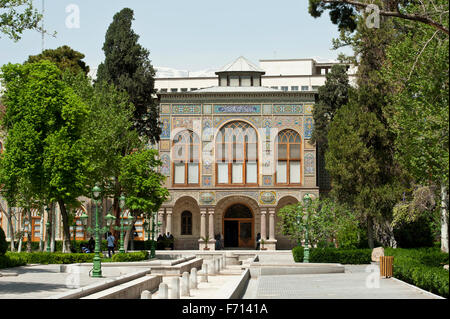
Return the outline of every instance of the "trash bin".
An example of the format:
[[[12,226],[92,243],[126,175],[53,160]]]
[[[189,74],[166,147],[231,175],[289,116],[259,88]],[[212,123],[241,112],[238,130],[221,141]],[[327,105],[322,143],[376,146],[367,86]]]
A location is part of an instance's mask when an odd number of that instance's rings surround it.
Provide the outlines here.
[[[380,277],[387,277],[385,278],[393,277],[393,267],[394,257],[392,256],[380,256]]]

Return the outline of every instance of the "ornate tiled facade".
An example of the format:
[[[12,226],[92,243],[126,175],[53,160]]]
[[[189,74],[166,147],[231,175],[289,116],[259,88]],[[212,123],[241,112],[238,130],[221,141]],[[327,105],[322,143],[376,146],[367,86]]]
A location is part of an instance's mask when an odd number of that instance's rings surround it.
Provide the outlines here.
[[[171,231],[176,238],[176,247],[195,249],[207,246],[214,250],[212,242],[204,242],[201,238],[208,234],[210,238],[220,235],[225,244],[232,245],[227,237],[230,233],[232,209],[248,209],[250,217],[239,220],[240,227],[251,225],[249,229],[251,241],[245,241],[240,236],[237,246],[252,248],[256,247],[256,234],[260,233],[267,236],[266,246],[270,249],[289,249],[289,241],[276,231],[275,224],[278,220],[277,213],[282,205],[301,200],[305,194],[319,195],[316,183],[316,148],[309,141],[313,128],[312,113],[315,97],[311,92],[286,92],[275,90],[254,90],[250,88],[233,91],[228,88],[223,91],[218,87],[202,92],[160,93],[161,117],[163,131],[159,145],[163,165],[161,171],[167,178],[167,184],[171,197],[162,205],[161,212],[164,232]],[[254,183],[219,184],[219,171],[215,159],[219,152],[215,149],[219,130],[227,124],[241,122],[255,130],[257,139],[256,167],[254,168],[257,175]],[[277,183],[277,147],[276,140],[279,133],[285,130],[291,130],[300,136],[300,182],[293,185]],[[174,135],[183,130],[190,130],[194,136],[198,136],[200,159],[199,165],[188,165],[179,167],[176,174],[168,148],[173,146]],[[190,234],[177,233],[183,226],[182,213],[190,217],[194,231]],[[235,166],[229,166],[228,174],[236,174],[231,172]],[[177,182],[174,173],[182,180]]]

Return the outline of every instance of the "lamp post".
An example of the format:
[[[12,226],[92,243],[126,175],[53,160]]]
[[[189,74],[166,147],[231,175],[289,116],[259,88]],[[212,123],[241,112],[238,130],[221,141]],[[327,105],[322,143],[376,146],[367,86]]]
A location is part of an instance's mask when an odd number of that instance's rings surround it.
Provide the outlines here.
[[[303,262],[305,263],[309,263],[309,247],[308,228],[308,224],[309,210],[311,199],[309,195],[310,194],[308,194],[304,196],[304,198],[306,209],[306,216],[305,235],[305,241],[304,258]]]
[[[151,229],[152,236],[152,240],[151,249],[150,258],[155,258],[155,253],[156,245],[155,238],[155,227],[157,227],[157,229],[156,231],[159,231],[159,229],[162,224],[160,221],[156,224],[156,212],[153,212],[152,215],[152,226],[151,224],[152,230]]]
[[[89,232],[94,232],[95,236],[95,253],[93,261],[93,267],[92,276],[97,278],[102,277],[101,263],[100,252],[101,245],[100,238],[100,234],[108,231],[115,217],[109,214],[105,217],[107,223],[107,227],[100,228],[99,223],[99,212],[98,208],[100,200],[101,188],[98,186],[94,186],[92,190],[93,198],[96,206],[95,211],[95,229],[89,228],[88,229]],[[87,223],[87,215],[83,219],[83,223]]]
[[[47,234],[47,246],[46,251],[49,252],[51,251],[50,245],[51,237],[50,223],[49,218],[50,217],[49,213],[50,209],[48,205],[47,205],[46,209],[47,213],[47,220],[46,224]]]
[[[124,225],[124,218],[126,221],[127,217],[127,216],[124,215],[125,200],[125,196],[122,194],[119,199],[119,203],[121,210],[121,214],[120,227],[115,226],[114,229],[119,230],[120,230],[120,244],[119,253],[125,253],[124,244],[124,231],[128,230],[130,228],[127,224],[126,228]]]

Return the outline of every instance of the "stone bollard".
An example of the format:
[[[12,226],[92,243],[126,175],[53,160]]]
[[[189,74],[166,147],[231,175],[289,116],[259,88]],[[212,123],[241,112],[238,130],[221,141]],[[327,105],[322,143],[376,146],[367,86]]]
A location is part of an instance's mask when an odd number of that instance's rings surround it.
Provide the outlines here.
[[[180,299],[180,278],[178,277],[173,277],[171,281],[171,285],[169,291],[169,299]]]
[[[203,263],[202,266],[202,272],[200,280],[202,282],[208,282],[208,265],[207,263]]]
[[[152,296],[150,292],[151,291],[145,290],[143,291],[142,291],[141,295],[141,299],[152,299]]]
[[[216,273],[215,268],[215,263],[214,259],[208,261],[208,275],[214,275]]]
[[[197,270],[196,268],[192,268],[191,270],[190,281],[190,288],[192,289],[196,289],[198,288],[197,279]]]
[[[219,259],[214,259],[214,263],[215,273],[220,273],[219,264]]]
[[[190,296],[190,276],[188,272],[184,272],[182,275],[181,286],[181,296]]]
[[[158,298],[161,299],[168,299],[168,285],[165,283],[160,283],[158,293]]]

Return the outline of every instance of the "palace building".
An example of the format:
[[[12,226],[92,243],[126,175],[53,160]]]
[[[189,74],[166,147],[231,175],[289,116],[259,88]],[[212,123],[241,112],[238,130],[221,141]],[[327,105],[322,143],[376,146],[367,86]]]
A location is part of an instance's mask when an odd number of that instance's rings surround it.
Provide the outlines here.
[[[216,85],[192,91],[178,92],[158,92],[162,132],[159,144],[160,157],[163,163],[161,171],[167,178],[166,185],[170,193],[170,199],[160,208],[159,217],[162,224],[162,233],[171,232],[175,238],[175,249],[202,249],[205,245],[214,250],[215,238],[221,238],[225,248],[244,248],[255,249],[257,233],[261,235],[267,249],[289,249],[295,244],[280,234],[277,225],[279,220],[278,211],[284,206],[302,200],[306,194],[318,197],[319,191],[317,180],[317,149],[310,142],[313,125],[312,111],[315,103],[316,92],[306,91],[287,91],[261,86],[261,78],[266,72],[241,56],[217,72]]]
[[[162,164],[161,173],[167,177],[165,184],[171,195],[157,213],[161,226],[159,233],[170,233],[175,237],[174,248],[182,250],[215,249],[216,238],[220,240],[225,248],[253,249],[257,248],[257,234],[261,236],[267,249],[290,249],[296,244],[280,233],[278,212],[283,207],[303,200],[307,194],[314,198],[327,188],[324,177],[323,162],[316,147],[310,141],[314,123],[312,113],[317,96],[317,88],[325,83],[325,75],[332,64],[319,64],[311,59],[272,60],[261,61],[259,67],[244,57],[240,57],[216,72],[214,78],[157,78],[155,82],[160,108],[161,136],[157,146]],[[43,241],[46,237],[47,212],[32,209],[32,220],[28,221],[18,208],[8,208],[5,200],[0,198],[0,225],[6,233],[8,241],[12,237],[6,212],[12,213],[14,230],[32,231],[32,241]],[[90,239],[79,218],[85,211],[89,216],[88,226],[93,226],[95,207],[90,198],[80,198],[82,205],[77,211],[74,223],[71,227],[71,239],[83,240]],[[62,239],[62,221],[59,209],[55,204],[52,225],[57,241]],[[136,233],[135,240],[141,241],[149,238],[149,231],[145,226],[144,217],[138,217],[135,226]],[[112,201],[104,198],[102,206],[102,216],[111,211]],[[174,86],[190,86],[189,90],[174,90]]]

